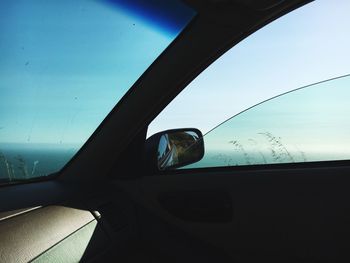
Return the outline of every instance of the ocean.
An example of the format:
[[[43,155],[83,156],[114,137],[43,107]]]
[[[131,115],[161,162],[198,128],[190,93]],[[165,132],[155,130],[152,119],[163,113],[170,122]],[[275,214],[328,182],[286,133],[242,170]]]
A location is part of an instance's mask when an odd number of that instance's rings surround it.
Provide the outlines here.
[[[72,158],[77,151],[77,148],[52,145],[42,145],[0,144],[0,182],[27,179],[49,175],[58,171]]]

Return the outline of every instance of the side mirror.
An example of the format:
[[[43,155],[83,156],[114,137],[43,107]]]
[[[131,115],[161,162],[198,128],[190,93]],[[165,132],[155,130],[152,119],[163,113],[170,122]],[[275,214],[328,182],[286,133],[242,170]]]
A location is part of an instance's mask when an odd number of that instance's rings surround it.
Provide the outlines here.
[[[204,146],[202,133],[198,129],[189,128],[185,129],[174,129],[165,131],[155,134],[146,140],[146,160],[147,164],[152,170],[159,171],[177,168],[194,163],[202,159],[204,155]]]

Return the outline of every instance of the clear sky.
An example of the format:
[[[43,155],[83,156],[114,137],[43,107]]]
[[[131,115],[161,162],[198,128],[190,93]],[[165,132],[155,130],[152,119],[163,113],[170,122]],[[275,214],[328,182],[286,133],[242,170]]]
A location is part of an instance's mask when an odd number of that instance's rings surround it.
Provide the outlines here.
[[[108,3],[81,0],[73,1],[16,0],[12,1],[0,1],[0,79],[0,142],[82,144],[92,133],[117,102],[152,62],[175,37],[177,32],[157,28],[151,22],[132,15],[127,6],[121,9]],[[329,1],[317,0],[268,25],[243,41],[219,59],[190,84],[163,112],[150,126],[148,135],[168,128],[197,127],[204,133],[233,115],[253,105],[278,94],[318,81],[350,73],[350,38],[348,32],[350,24],[350,2],[346,0]]]
[[[164,24],[144,12],[139,15],[129,1],[114,1],[64,0],[56,1],[34,0],[17,0],[13,1],[0,1],[0,93],[0,143],[28,143],[73,144],[82,145],[118,101],[146,69],[176,36],[189,19],[189,13],[185,11],[179,21]],[[122,6],[118,2],[128,3]],[[146,1],[137,1],[141,4]]]
[[[255,104],[277,95],[312,83],[350,73],[350,37],[349,33],[350,23],[350,1],[346,0],[317,0],[273,22],[247,38],[230,50],[215,62],[192,82],[154,121],[149,128],[148,135],[163,130],[172,128],[195,127],[205,133],[228,118]]]
[[[237,165],[298,162],[309,161],[340,160],[350,158],[350,109],[349,105],[350,97],[350,75],[320,83],[288,93],[258,105],[234,117],[209,133],[204,137],[205,149],[205,157],[199,162],[191,166],[195,167]]]
[[[38,174],[48,174],[61,168],[89,137],[130,87],[171,42],[191,18],[195,14],[177,1],[115,0],[90,1],[86,0],[63,0],[57,1],[35,0],[0,1],[0,151],[4,150],[5,143],[16,150],[6,152],[7,159],[16,164],[16,155],[22,154]],[[148,135],[167,129],[190,127],[198,128],[205,133],[232,116],[260,102],[285,92],[313,83],[350,73],[350,0],[317,0],[273,22],[247,38],[225,54],[195,79],[150,125]],[[234,164],[235,154],[240,152],[239,164],[273,162],[273,155],[263,158],[262,155],[274,148],[268,143],[269,137],[261,133],[262,128],[284,138],[283,142],[297,161],[350,158],[349,143],[350,126],[348,122],[350,93],[349,77],[336,82],[344,97],[327,100],[334,94],[327,88],[321,101],[316,95],[297,97],[293,100],[281,99],[236,117],[232,121],[235,125],[209,133],[205,139],[206,156],[197,166]],[[51,161],[46,158],[23,153],[23,149],[35,149],[38,144],[49,145],[50,149],[72,149],[64,158],[55,156]],[[306,118],[290,119],[294,113],[293,102],[301,103],[304,99],[309,101],[303,105],[317,110],[317,114],[303,115],[304,107],[296,106],[299,115]],[[239,138],[253,155],[247,159],[238,146],[227,143]],[[219,148],[221,152],[229,151],[232,156],[214,159],[208,153]],[[269,113],[277,107],[282,104],[287,107],[279,117]],[[293,161],[285,156],[285,149],[276,148],[288,162]],[[300,126],[301,121],[303,129],[288,130],[289,125]],[[134,7],[136,1],[141,8]],[[150,8],[147,2],[154,3]],[[233,132],[232,127],[240,128]]]

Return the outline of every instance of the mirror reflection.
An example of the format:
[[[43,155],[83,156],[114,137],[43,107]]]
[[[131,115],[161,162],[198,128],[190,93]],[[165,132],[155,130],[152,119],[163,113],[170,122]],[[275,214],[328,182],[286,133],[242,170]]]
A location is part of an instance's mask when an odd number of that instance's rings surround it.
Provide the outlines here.
[[[158,163],[158,167],[161,171],[167,168],[173,168],[185,165],[189,163],[195,162],[201,159],[203,154],[203,144],[200,135],[193,131],[176,131],[163,134],[160,138],[159,142],[157,155]]]

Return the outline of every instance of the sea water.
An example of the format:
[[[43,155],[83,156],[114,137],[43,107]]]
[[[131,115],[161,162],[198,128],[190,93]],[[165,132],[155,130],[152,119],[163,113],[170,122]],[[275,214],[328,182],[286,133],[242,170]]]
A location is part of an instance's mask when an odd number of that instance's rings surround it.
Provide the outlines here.
[[[76,147],[64,145],[37,145],[15,144],[0,144],[0,182],[27,179],[49,175],[58,171],[63,168],[68,161],[72,158],[77,151]]]

